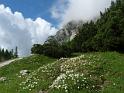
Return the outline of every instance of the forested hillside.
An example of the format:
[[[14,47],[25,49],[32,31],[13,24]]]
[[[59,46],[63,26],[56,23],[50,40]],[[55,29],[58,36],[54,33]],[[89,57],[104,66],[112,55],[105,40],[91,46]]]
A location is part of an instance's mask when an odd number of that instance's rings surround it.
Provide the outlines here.
[[[69,56],[74,52],[84,52],[101,51],[113,51],[124,52],[124,1],[122,0],[117,0],[116,2],[112,2],[110,8],[106,9],[104,13],[100,12],[100,16],[97,21],[92,20],[92,21],[84,23],[80,27],[76,28],[78,32],[73,40],[65,43],[60,44],[57,40],[51,39],[50,39],[48,43],[46,43],[43,45],[34,45],[32,48],[32,53],[37,54],[44,54],[48,56],[55,57],[64,57]],[[71,27],[72,28],[73,24]]]
[[[116,3],[112,2],[110,9],[106,9],[105,12],[106,13],[99,13],[101,14],[100,19],[99,19],[95,22],[88,22],[84,24],[83,25],[79,30],[79,34],[77,34],[76,38],[71,42],[73,50],[86,52],[91,51],[115,51],[124,52],[124,1],[122,0],[117,0],[117,2]]]

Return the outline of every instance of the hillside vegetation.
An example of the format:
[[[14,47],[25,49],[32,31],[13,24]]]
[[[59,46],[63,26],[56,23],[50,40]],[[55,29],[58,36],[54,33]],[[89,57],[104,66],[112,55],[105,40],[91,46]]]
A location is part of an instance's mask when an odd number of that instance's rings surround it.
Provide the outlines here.
[[[69,58],[62,58],[57,60],[53,59],[43,56],[38,55],[34,55],[30,57],[22,59],[16,62],[14,62],[7,66],[0,68],[0,76],[2,77],[6,77],[6,79],[2,81],[1,79],[0,82],[0,93],[123,93],[124,91],[124,63],[124,54],[122,54],[115,52],[106,52],[100,53],[102,52],[98,52],[94,53],[89,53],[78,55],[77,57]],[[29,70],[24,74],[19,72],[23,70]]]
[[[50,38],[47,42],[42,45],[37,45],[37,44],[32,47],[32,53],[35,54],[43,54],[52,57],[58,58],[62,57],[66,57],[71,56],[72,53],[77,52],[89,52],[96,51],[94,52],[104,51],[102,52],[109,51],[113,51],[124,52],[124,0],[117,0],[116,2],[112,2],[110,8],[106,9],[104,13],[100,12],[100,17],[95,20],[90,21],[80,25],[81,26],[75,27],[74,23],[71,23],[71,27],[70,25],[69,27],[67,23],[66,29],[67,27],[68,31],[76,32],[77,30],[75,38],[68,42],[61,43],[59,40],[54,39]],[[64,40],[66,38],[65,36]],[[74,22],[73,20],[72,22]]]
[[[22,93],[18,90],[20,90],[20,86],[19,84],[26,79],[27,76],[32,72],[42,66],[46,64],[51,63],[55,61],[55,59],[50,58],[40,55],[32,55],[34,56],[27,57],[17,61],[12,62],[12,63],[1,68],[0,69],[0,93]],[[24,71],[28,70],[27,71],[27,72]],[[29,91],[28,93],[30,93]],[[26,76],[23,76],[24,75]]]

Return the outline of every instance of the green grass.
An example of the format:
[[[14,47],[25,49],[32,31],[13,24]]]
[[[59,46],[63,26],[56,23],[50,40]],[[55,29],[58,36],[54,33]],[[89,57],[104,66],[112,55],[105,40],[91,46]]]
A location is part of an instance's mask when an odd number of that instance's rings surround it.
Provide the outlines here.
[[[34,55],[30,57],[14,62],[0,69],[0,77],[7,77],[7,81],[0,82],[0,93],[39,93],[40,90],[44,91],[47,93],[124,93],[124,54],[122,54],[115,52],[98,52],[94,53],[87,53],[83,54],[79,53],[74,54],[78,57],[68,58],[62,58],[56,61],[55,62],[56,59],[49,58],[44,56]],[[25,69],[30,71],[30,73],[24,76],[21,76],[19,72]]]
[[[22,59],[14,62],[8,65],[1,68],[0,69],[0,77],[7,77],[7,80],[4,82],[0,82],[0,93],[19,93],[17,92],[19,89],[19,83],[23,81],[25,78],[19,78],[18,75],[19,74],[21,70],[29,70],[31,72],[46,64],[51,63],[55,61],[55,59],[50,58],[43,56],[38,55],[35,55],[25,58]]]

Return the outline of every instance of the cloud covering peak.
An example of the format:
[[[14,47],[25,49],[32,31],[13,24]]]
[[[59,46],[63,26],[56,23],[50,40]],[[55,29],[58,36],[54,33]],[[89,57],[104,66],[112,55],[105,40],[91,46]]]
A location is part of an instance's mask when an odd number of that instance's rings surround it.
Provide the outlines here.
[[[72,20],[81,20],[85,21],[90,20],[99,16],[100,12],[100,11],[104,12],[106,7],[107,9],[111,4],[112,1],[117,1],[115,0],[58,0],[58,2],[54,5],[53,6],[51,10],[52,10],[51,13],[53,18],[60,19],[62,25],[67,23],[68,22]]]
[[[55,34],[57,30],[56,28],[52,26],[52,24],[48,22],[41,18],[37,18],[36,20],[33,20],[29,18],[24,18],[22,14],[23,13],[18,12],[14,12],[14,14],[9,7],[5,7],[4,5],[0,5],[0,47],[3,48],[12,49],[16,47],[17,46],[18,46],[19,52],[20,55],[22,56],[30,54],[30,50],[32,45],[36,43],[40,43],[41,44],[46,40],[48,36],[53,35]]]

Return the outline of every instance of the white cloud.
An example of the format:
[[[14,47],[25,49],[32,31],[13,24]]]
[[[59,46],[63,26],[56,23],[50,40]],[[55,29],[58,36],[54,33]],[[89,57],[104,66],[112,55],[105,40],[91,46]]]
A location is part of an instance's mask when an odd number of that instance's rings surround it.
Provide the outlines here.
[[[85,21],[90,20],[97,17],[98,15],[99,17],[100,11],[104,12],[105,8],[107,8],[111,5],[111,1],[116,1],[114,0],[65,0],[65,3],[64,0],[61,0],[62,1],[64,2],[61,2],[58,0],[59,3],[56,3],[52,8],[52,9],[51,13],[53,17],[60,20],[62,25],[67,23],[68,22],[72,20],[81,20]]]
[[[9,7],[5,7],[4,5],[0,5],[0,47],[9,48],[7,49],[12,49],[16,47],[17,45],[19,49],[19,53],[22,57],[22,55],[26,55],[30,54],[30,50],[32,45],[35,43],[40,43],[40,44],[44,42],[47,38],[48,36],[53,35],[56,33],[57,29],[55,27],[51,27],[53,26],[48,22],[41,18],[37,18],[37,19],[33,21],[32,19],[28,18],[24,18],[22,14],[19,12],[15,12],[13,13]]]
[[[52,17],[57,19],[61,18],[64,14],[65,11],[63,11],[67,8],[68,2],[69,4],[68,0],[57,0],[59,1],[55,3],[55,4],[51,9],[51,11]]]

